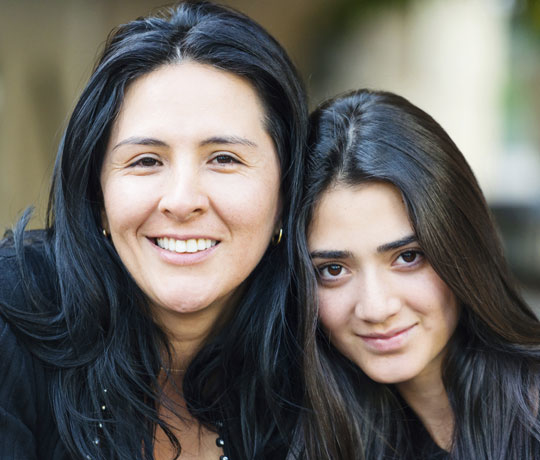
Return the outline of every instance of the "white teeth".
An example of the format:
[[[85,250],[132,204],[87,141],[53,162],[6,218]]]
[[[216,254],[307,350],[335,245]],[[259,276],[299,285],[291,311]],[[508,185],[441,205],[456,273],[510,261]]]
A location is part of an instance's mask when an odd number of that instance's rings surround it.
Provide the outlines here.
[[[175,249],[175,251],[181,253],[186,252],[186,242],[183,240],[176,240]]]
[[[193,239],[189,239],[186,243],[186,248],[189,253],[197,252],[198,249],[197,240]]]
[[[165,238],[157,238],[156,241],[157,245],[162,248],[173,252],[180,253],[186,253],[184,252],[193,253],[199,251],[205,250],[216,245],[218,241],[209,239],[199,239],[177,240],[173,238],[163,237]]]

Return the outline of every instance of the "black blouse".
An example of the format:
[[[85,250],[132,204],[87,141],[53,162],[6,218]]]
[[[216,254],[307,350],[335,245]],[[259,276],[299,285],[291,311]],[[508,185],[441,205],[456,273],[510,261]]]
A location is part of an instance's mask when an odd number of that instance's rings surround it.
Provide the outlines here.
[[[5,460],[69,460],[59,436],[52,412],[48,395],[48,373],[40,361],[31,354],[9,324],[3,318],[3,302],[23,310],[22,299],[21,281],[18,275],[14,248],[0,248],[0,459]]]
[[[411,438],[413,449],[413,458],[419,460],[445,460],[449,459],[449,453],[437,445],[432,438],[417,415],[415,413],[409,406],[405,406],[404,409],[405,416],[404,420],[407,425],[408,431]]]
[[[16,256],[15,249],[4,240],[0,240],[0,460],[70,460],[71,456],[66,453],[66,449],[59,435],[49,396],[49,386],[54,369],[48,368],[37,358],[33,355],[25,345],[24,335],[19,333],[5,318],[5,304],[20,311],[27,311]],[[38,239],[25,249],[25,256],[38,282],[46,293],[54,295],[54,290],[50,285],[50,271],[45,263],[43,245]],[[229,442],[228,433],[224,432],[220,435],[225,441],[225,450]]]

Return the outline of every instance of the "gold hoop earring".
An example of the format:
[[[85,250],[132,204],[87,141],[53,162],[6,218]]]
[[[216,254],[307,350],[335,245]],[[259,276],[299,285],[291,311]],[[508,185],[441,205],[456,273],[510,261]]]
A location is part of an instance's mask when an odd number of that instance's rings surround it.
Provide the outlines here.
[[[272,238],[272,243],[276,246],[281,242],[283,234],[283,230],[281,227],[279,230],[279,233],[274,234],[274,235]]]

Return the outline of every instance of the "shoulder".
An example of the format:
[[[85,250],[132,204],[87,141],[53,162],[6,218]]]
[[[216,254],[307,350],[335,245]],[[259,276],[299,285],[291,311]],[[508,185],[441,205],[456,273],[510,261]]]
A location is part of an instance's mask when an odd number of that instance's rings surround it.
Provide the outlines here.
[[[31,355],[19,341],[11,329],[10,325],[0,317],[0,349],[2,353],[2,360],[0,360],[0,398],[4,403],[5,401],[16,405],[24,401],[16,401],[11,396],[21,388],[32,389],[35,382],[34,375],[28,375],[29,373],[33,374],[33,359]]]
[[[53,300],[54,287],[51,281],[54,277],[50,262],[47,262],[45,242],[41,232],[25,232],[25,239],[22,254],[18,253],[11,237],[0,241],[0,458],[8,460],[59,459],[67,458],[54,419],[51,401],[49,397],[49,381],[52,374],[32,352],[29,347],[32,327],[28,327],[33,318],[31,297],[38,294]]]
[[[45,254],[45,247],[47,243],[46,234],[44,230],[30,230],[24,232],[22,248],[24,249],[24,257],[32,260],[36,259],[43,258]],[[10,232],[6,237],[0,240],[0,261],[5,262],[13,261],[21,255],[17,253],[16,244],[12,233]]]
[[[40,289],[46,297],[50,297],[54,290],[53,280],[54,276],[54,268],[48,260],[44,232],[35,230],[24,232],[24,243],[18,252],[12,237],[5,238],[0,241],[0,303],[18,309],[27,309],[26,300],[26,292],[30,286],[34,289]],[[2,313],[0,306],[0,314]]]
[[[43,447],[49,452],[57,452],[61,447],[58,434],[51,411],[48,395],[47,373],[43,367],[19,341],[11,329],[10,325],[0,317],[0,353],[2,357],[0,361],[0,459],[29,460],[37,458],[39,452],[44,452]],[[39,458],[54,458],[47,455],[43,457],[39,454]]]

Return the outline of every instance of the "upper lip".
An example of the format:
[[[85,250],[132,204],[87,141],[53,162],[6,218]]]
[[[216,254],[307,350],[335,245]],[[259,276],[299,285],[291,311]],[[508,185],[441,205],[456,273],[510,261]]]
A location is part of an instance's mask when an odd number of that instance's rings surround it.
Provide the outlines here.
[[[381,333],[376,333],[360,334],[360,336],[364,338],[381,339],[388,339],[412,328],[412,327],[416,325],[414,324],[408,326],[395,328],[385,332]]]
[[[220,241],[217,238],[208,236],[200,235],[184,235],[180,236],[178,235],[164,234],[160,234],[162,235],[151,236],[148,238],[155,239],[162,238],[166,238],[178,240],[185,240],[196,239],[194,240],[203,239],[207,239],[215,241]]]

